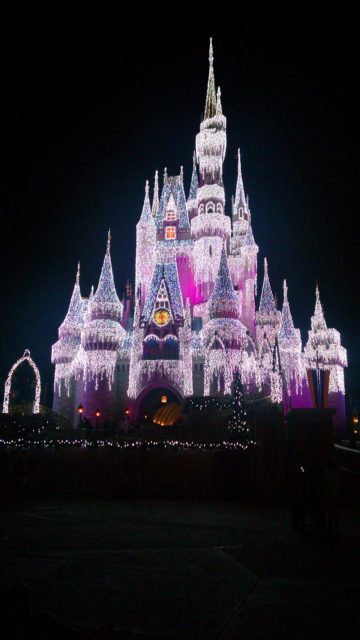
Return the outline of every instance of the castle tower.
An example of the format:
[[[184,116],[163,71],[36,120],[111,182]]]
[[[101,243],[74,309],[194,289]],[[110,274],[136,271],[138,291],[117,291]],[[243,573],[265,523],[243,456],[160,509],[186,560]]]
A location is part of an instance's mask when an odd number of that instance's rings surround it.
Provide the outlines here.
[[[307,385],[305,381],[305,372],[302,359],[302,343],[300,334],[300,330],[295,328],[294,325],[287,295],[288,290],[286,280],[284,280],[283,287],[283,304],[281,316],[281,325],[278,334],[278,339],[281,367],[283,376],[284,390],[284,404],[285,410],[307,406],[309,401],[308,393],[306,393]]]
[[[190,226],[183,182],[183,170],[181,166],[180,174],[176,176],[168,176],[165,169],[164,180],[156,221],[156,263],[171,263],[176,262],[177,270],[183,302],[185,304],[187,297],[193,303],[195,296],[192,262],[192,256],[193,244],[190,237]]]
[[[233,225],[230,246],[230,254],[229,265],[233,282],[238,292],[241,309],[241,320],[249,330],[252,336],[256,335],[254,322],[255,316],[255,299],[257,284],[257,258],[258,248],[254,239],[251,221],[251,216],[248,199],[246,199],[243,181],[241,163],[240,148],[238,151],[238,171],[235,198],[232,208],[232,221]]]
[[[149,194],[149,183],[146,181],[143,207],[141,215],[136,227],[136,256],[135,279],[135,294],[140,300],[140,305],[142,309],[148,293],[155,261],[156,228],[154,218],[155,212],[158,206],[156,201],[158,197],[157,191],[158,187],[157,178],[157,173],[156,171],[154,195],[153,210],[151,208]]]
[[[238,298],[232,284],[229,272],[225,243],[222,248],[219,267],[213,290],[207,304],[208,312],[208,319],[203,328],[205,350],[204,383],[204,394],[230,394],[234,371],[241,367],[240,351],[247,340],[246,329],[239,319],[240,313]]]
[[[260,352],[265,335],[269,341],[271,346],[273,349],[275,343],[275,339],[281,324],[281,314],[277,309],[269,278],[267,259],[264,257],[264,276],[260,299],[259,308],[255,315],[256,337],[256,343]]]
[[[137,399],[140,393],[165,384],[174,388],[182,396],[192,394],[192,371],[189,367],[189,350],[191,346],[191,321],[189,304],[185,313],[181,293],[176,261],[165,263],[160,262],[156,264],[148,296],[142,314],[137,303],[135,310],[134,319],[134,327],[131,353],[128,395],[131,400]]]
[[[336,409],[336,414],[334,417],[334,424],[341,426],[345,426],[345,400],[344,369],[347,365],[347,352],[341,345],[341,337],[339,332],[335,329],[328,329],[320,300],[319,290],[316,286],[316,298],[314,314],[311,319],[311,328],[308,333],[308,340],[304,350],[305,363],[307,370],[318,372],[322,371],[329,372],[328,377],[324,376],[323,383],[328,389],[328,394],[326,393],[327,389],[324,389],[325,402],[325,406]]]
[[[223,242],[229,240],[231,231],[230,219],[224,214],[225,204],[225,195],[223,183],[223,165],[226,149],[226,119],[222,112],[220,89],[216,96],[213,63],[213,52],[212,41],[210,38],[209,63],[209,71],[204,118],[200,126],[200,131],[196,137],[196,158],[199,165],[200,183],[197,192],[197,214],[191,219],[191,235],[195,242],[194,247],[194,257],[196,296],[196,303],[206,302],[210,297],[218,271]]]
[[[83,390],[82,404],[84,408],[84,415],[93,421],[97,410],[101,412],[102,420],[112,420],[119,417],[120,408],[113,391],[118,353],[121,343],[126,337],[126,333],[121,324],[123,308],[116,291],[113,274],[110,251],[111,236],[109,230],[106,252],[97,288],[88,306],[85,322],[81,334],[81,343],[84,353]]]
[[[80,264],[78,264],[76,278],[68,310],[64,320],[60,326],[58,332],[59,339],[52,347],[51,361],[55,366],[53,409],[72,420],[75,391],[72,363],[80,347],[81,330],[83,326],[86,303],[81,297],[80,284]]]

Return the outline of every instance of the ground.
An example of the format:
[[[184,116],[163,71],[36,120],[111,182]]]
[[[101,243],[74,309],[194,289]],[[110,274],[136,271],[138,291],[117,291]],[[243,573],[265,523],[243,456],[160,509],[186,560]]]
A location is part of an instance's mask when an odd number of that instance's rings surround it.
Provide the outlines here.
[[[0,513],[2,554],[0,576],[0,591],[4,591],[20,581],[25,581],[30,587],[32,611],[49,611],[67,623],[90,628],[112,619],[116,630],[112,637],[129,639],[142,638],[184,639],[217,638],[267,639],[272,638],[310,639],[329,638],[358,638],[360,625],[359,598],[359,568],[360,519],[353,507],[342,510],[341,535],[335,542],[292,531],[287,509],[214,503],[152,502],[72,502],[40,500],[4,507]]]

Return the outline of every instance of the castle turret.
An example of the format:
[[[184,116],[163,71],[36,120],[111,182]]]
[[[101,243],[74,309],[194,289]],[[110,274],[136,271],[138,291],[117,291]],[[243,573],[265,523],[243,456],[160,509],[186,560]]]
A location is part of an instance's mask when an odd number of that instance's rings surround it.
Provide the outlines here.
[[[305,385],[305,373],[301,354],[302,346],[300,330],[295,328],[294,325],[288,299],[288,290],[286,280],[284,280],[283,287],[283,304],[281,316],[281,325],[278,334],[278,340],[282,373],[283,373],[284,389],[284,403],[286,409],[304,406],[308,406],[308,398],[305,394],[304,383]]]
[[[230,278],[226,249],[224,243],[221,254],[219,267],[213,290],[207,304],[208,310],[208,319],[203,328],[205,350],[204,383],[204,395],[217,394],[227,394],[231,392],[231,385],[234,373],[240,363],[240,352],[247,343],[246,328],[239,319],[240,314],[239,301]],[[248,379],[242,381],[247,383]]]
[[[281,314],[277,309],[269,278],[267,259],[264,257],[264,276],[260,299],[259,308],[255,315],[256,335],[256,340],[259,351],[261,350],[265,335],[269,342],[272,348],[274,347],[276,335],[280,327],[281,321]]]
[[[158,207],[158,195],[155,191],[158,189],[157,180],[157,171],[155,177],[155,187],[154,194],[153,209],[151,209],[149,194],[149,184],[146,180],[144,201],[141,215],[136,227],[136,265],[135,288],[135,294],[140,300],[140,306],[143,307],[149,288],[152,276],[155,260],[156,231],[155,220],[154,216],[157,215]]]
[[[322,397],[313,398],[313,403],[336,409],[336,414],[334,418],[334,425],[345,426],[345,400],[344,369],[347,365],[347,351],[342,347],[340,333],[335,329],[328,329],[320,300],[318,285],[316,291],[316,297],[314,314],[311,319],[311,328],[308,333],[308,340],[304,350],[305,363],[309,376],[313,371],[317,379],[312,387],[315,395],[319,393]]]
[[[252,336],[254,336],[255,330],[254,322],[255,314],[255,298],[257,286],[257,259],[258,247],[254,239],[248,198],[245,197],[245,193],[242,172],[240,150],[238,148],[238,171],[235,197],[232,208],[232,221],[233,225],[230,246],[230,255],[229,264],[233,283],[239,292],[241,307],[241,320],[248,328]]]
[[[213,55],[212,40],[210,40],[209,61],[209,71],[204,118],[200,126],[200,131],[196,137],[196,157],[199,164],[200,184],[197,193],[197,215],[191,219],[191,236],[195,240],[194,253],[196,296],[196,302],[201,303],[208,300],[213,288],[218,270],[223,240],[229,241],[231,229],[230,219],[224,214],[225,204],[225,195],[223,183],[223,165],[226,149],[226,119],[222,112],[220,93],[216,96],[213,63]]]
[[[85,301],[81,298],[80,283],[80,264],[78,264],[76,278],[67,314],[59,328],[58,333],[59,339],[52,347],[52,354],[51,358],[52,362],[55,366],[54,391],[54,397],[53,406],[54,410],[71,419],[73,414],[74,391],[72,363],[79,349],[80,345],[81,330],[82,330],[86,305]]]
[[[123,308],[116,291],[111,260],[110,249],[111,236],[109,230],[106,252],[97,288],[91,301],[88,305],[87,316],[81,335],[81,342],[84,353],[84,370],[83,374],[84,392],[82,403],[84,407],[84,414],[92,420],[97,410],[101,412],[103,419],[113,418],[116,404],[113,391],[116,363],[121,342],[126,337],[126,333],[121,323]]]

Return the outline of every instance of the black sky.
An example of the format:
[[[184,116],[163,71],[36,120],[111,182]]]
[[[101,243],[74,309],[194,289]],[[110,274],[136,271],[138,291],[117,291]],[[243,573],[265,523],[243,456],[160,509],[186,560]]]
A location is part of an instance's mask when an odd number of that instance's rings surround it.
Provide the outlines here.
[[[227,22],[182,20],[175,14],[138,25],[103,10],[87,11],[74,15],[32,15],[27,21],[8,16],[3,23],[2,46],[1,152],[3,160],[1,196],[2,231],[0,253],[2,302],[0,352],[0,377],[4,377],[14,360],[29,347],[45,378],[51,379],[50,349],[66,311],[74,280],[77,260],[81,261],[81,283],[84,296],[97,281],[105,249],[108,226],[112,231],[112,260],[119,294],[127,278],[134,279],[135,226],[141,210],[145,180],[166,165],[170,174],[176,174],[183,163],[187,190],[194,142],[204,105],[208,66],[208,39],[211,34],[214,41],[216,83],[221,86],[224,112],[228,119],[228,147],[224,170],[228,204],[235,189],[237,146],[241,147],[245,188],[249,192],[255,238],[259,247],[259,284],[262,280],[262,259],[267,255],[273,289],[281,296],[282,278],[287,277],[293,318],[305,340],[314,304],[314,287],[317,279],[328,325],[338,328],[349,356],[348,385],[355,394],[360,394],[359,296],[358,199],[358,27],[341,19],[338,25],[299,27],[295,21],[275,20],[273,24],[232,24],[231,15]]]

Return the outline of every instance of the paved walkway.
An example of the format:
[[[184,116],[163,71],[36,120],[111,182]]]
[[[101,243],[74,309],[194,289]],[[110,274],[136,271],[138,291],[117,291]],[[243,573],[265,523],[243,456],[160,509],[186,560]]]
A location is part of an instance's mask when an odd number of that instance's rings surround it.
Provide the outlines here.
[[[161,638],[165,639],[238,638],[253,640],[275,638],[303,639],[360,638],[360,520],[358,512],[348,510],[343,513],[340,538],[336,541],[326,541],[293,532],[286,509],[269,510],[228,504],[209,503],[59,502],[42,501],[18,505],[0,512],[1,548],[0,590],[5,590],[22,580],[30,586],[32,610],[50,612],[67,623],[89,628],[113,619],[117,638]]]

